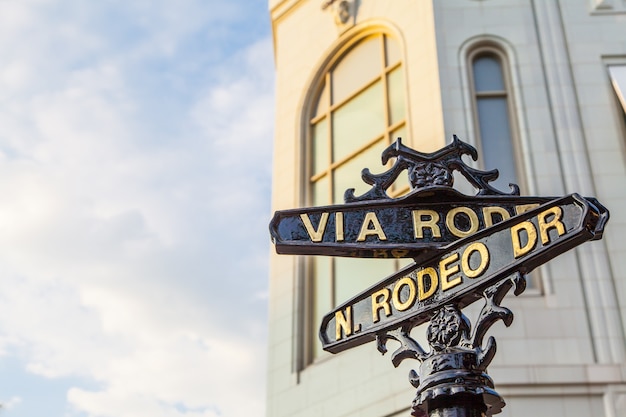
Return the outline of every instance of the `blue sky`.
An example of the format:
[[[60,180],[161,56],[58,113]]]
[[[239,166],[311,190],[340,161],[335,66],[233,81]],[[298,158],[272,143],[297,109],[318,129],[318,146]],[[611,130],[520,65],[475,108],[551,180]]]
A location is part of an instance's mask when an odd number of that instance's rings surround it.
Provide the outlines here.
[[[214,1],[210,0],[0,0],[0,391],[1,415],[15,417],[97,416],[108,417],[196,417],[264,415],[266,328],[271,166],[273,123],[273,60],[267,0]]]

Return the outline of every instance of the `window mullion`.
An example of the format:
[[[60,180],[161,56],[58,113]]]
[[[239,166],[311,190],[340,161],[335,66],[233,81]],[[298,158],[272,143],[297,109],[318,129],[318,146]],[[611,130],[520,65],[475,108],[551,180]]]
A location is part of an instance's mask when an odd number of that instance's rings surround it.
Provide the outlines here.
[[[333,137],[332,139],[333,122],[331,106],[332,106],[332,97],[333,85],[331,79],[330,73],[328,71],[325,76],[325,81],[329,88],[328,100],[328,104],[327,109],[325,113],[325,117],[327,118],[327,135],[326,135],[328,143],[327,150],[328,154],[327,159],[330,163],[328,168],[326,172],[328,176],[329,186],[327,190],[327,202],[332,203],[333,188],[334,184],[332,172],[333,152]]]

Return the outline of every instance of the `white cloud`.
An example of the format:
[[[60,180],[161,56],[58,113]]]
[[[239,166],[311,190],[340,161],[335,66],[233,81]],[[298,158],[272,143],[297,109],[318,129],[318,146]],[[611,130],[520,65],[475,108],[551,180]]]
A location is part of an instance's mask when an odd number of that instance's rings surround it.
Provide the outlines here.
[[[19,397],[11,397],[9,400],[5,401],[0,401],[0,403],[3,409],[7,410],[11,410],[22,402],[22,399]]]
[[[231,54],[227,45],[215,45],[221,33],[235,33],[226,19],[246,19],[249,3],[234,3],[224,8],[192,0],[181,2],[111,2],[90,6],[83,2],[0,2],[0,122],[0,303],[8,314],[0,315],[0,357],[18,357],[31,373],[53,379],[78,377],[93,383],[67,387],[67,402],[74,412],[94,416],[238,416],[262,414],[264,398],[265,328],[269,203],[269,180],[273,118],[271,41],[266,36]],[[14,415],[30,406],[27,392],[15,396]],[[221,57],[221,67],[197,52],[203,45]],[[27,47],[15,45],[14,39],[23,39]]]

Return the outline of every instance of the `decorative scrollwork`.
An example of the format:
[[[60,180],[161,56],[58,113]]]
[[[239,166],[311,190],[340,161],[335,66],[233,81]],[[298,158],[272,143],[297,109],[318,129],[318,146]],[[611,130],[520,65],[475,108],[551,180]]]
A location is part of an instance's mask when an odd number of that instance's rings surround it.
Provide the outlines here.
[[[427,416],[428,402],[439,396],[447,396],[465,393],[482,396],[487,407],[487,415],[498,413],[504,405],[500,396],[495,392],[493,382],[485,371],[496,353],[496,339],[491,335],[483,347],[483,339],[489,328],[498,320],[502,320],[507,327],[511,325],[514,314],[507,308],[499,305],[510,289],[514,287],[514,294],[519,295],[525,290],[526,282],[522,274],[518,272],[501,280],[483,291],[484,304],[480,312],[473,329],[469,320],[455,303],[445,304],[433,312],[426,333],[427,339],[431,349],[428,353],[410,336],[411,324],[406,324],[397,329],[377,334],[378,350],[384,355],[387,351],[386,343],[390,339],[398,341],[401,345],[392,355],[392,363],[397,368],[404,359],[417,359],[421,364],[418,372],[412,369],[409,374],[409,382],[418,390],[413,404],[413,416]]]
[[[346,203],[386,199],[392,199],[387,195],[387,190],[404,170],[408,171],[408,177],[413,193],[430,188],[437,187],[452,188],[454,184],[453,172],[457,171],[465,177],[469,183],[478,190],[476,195],[519,195],[519,186],[510,183],[511,193],[506,193],[493,188],[489,183],[495,181],[499,175],[498,170],[482,171],[468,166],[462,159],[462,155],[469,155],[473,160],[477,160],[478,156],[477,150],[454,135],[451,144],[433,153],[422,153],[404,146],[400,137],[382,153],[382,164],[385,165],[392,158],[396,159],[394,165],[387,171],[380,174],[372,174],[370,170],[365,168],[361,175],[364,182],[372,186],[371,190],[360,196],[355,196],[353,188],[346,190],[344,197]]]
[[[400,328],[377,335],[377,348],[384,355],[387,351],[386,343],[390,339],[398,341],[401,346],[392,354],[392,362],[396,367],[405,359],[415,359],[422,361],[444,351],[455,349],[467,349],[476,351],[482,359],[480,364],[482,369],[486,368],[490,361],[486,359],[492,356],[491,351],[495,352],[495,341],[491,336],[483,349],[482,345],[485,334],[496,321],[502,320],[507,327],[511,325],[513,320],[513,313],[507,308],[499,305],[510,289],[514,287],[514,295],[522,294],[526,286],[526,280],[521,273],[517,272],[510,276],[485,289],[483,293],[484,304],[480,312],[473,329],[469,320],[454,303],[448,304],[434,311],[425,335],[432,349],[428,353],[414,339],[410,337],[411,325],[405,325]]]
[[[410,327],[404,327],[377,335],[377,349],[383,354],[387,353],[386,343],[388,339],[393,339],[399,342],[401,346],[393,353],[391,359],[394,366],[397,367],[405,359],[416,359],[421,361],[426,358],[426,353],[420,345],[413,339],[409,335]]]
[[[454,182],[453,174],[454,173],[442,164],[427,162],[425,163],[417,164],[409,169],[408,170],[409,181],[413,189],[417,189],[424,188],[431,185],[452,187]]]
[[[430,323],[427,330],[427,339],[434,352],[439,352],[459,345],[460,341],[467,338],[470,328],[470,321],[460,311],[456,306],[449,304],[439,309],[431,319]]]

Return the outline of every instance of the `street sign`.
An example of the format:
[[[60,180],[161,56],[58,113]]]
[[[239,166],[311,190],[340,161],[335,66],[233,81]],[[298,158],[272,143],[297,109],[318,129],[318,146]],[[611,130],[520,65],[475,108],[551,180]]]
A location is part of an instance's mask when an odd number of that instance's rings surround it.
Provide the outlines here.
[[[386,343],[390,338],[400,342],[400,347],[391,355],[394,366],[409,358],[420,360],[419,373],[413,370],[408,378],[417,391],[412,407],[412,415],[420,417],[446,409],[461,413],[456,415],[491,415],[500,412],[504,404],[486,370],[495,354],[496,342],[492,335],[483,345],[483,338],[492,324],[501,319],[508,327],[513,319],[513,312],[499,304],[511,287],[518,296],[525,288],[524,274],[555,257],[587,241],[601,239],[609,213],[597,200],[573,194],[563,197],[520,197],[518,186],[511,184],[509,194],[493,188],[489,183],[498,178],[498,170],[480,171],[464,163],[461,156],[468,155],[477,160],[477,150],[455,137],[451,144],[433,153],[421,153],[404,146],[399,139],[382,153],[383,166],[393,157],[396,161],[385,173],[373,174],[367,169],[362,170],[362,179],[373,187],[363,195],[355,197],[353,188],[345,191],[345,204],[277,211],[270,224],[270,232],[278,253],[291,254],[381,258],[414,258],[413,263],[338,306],[323,318],[319,334],[323,349],[334,354],[376,339],[380,353],[387,352]],[[412,190],[405,196],[393,199],[386,192],[401,173],[406,171]],[[426,334],[430,348],[427,352],[410,334],[411,328],[429,322]],[[481,297],[485,302],[473,326],[461,310]],[[453,188],[456,172],[478,191],[475,196],[464,195]]]
[[[393,200],[372,201],[330,206],[278,211],[270,223],[270,231],[278,253],[375,258],[414,258],[427,251],[444,247],[450,243],[473,234],[496,223],[548,202],[552,198],[508,196],[489,196],[471,197],[463,195],[451,188],[435,191],[412,193],[405,197]]]
[[[607,216],[606,208],[574,194],[547,203],[450,244],[446,248],[399,271],[341,305],[324,317],[320,331],[320,338],[324,349],[336,353],[375,339],[378,334],[410,323],[411,328],[429,320],[434,311],[449,303],[455,303],[461,308],[481,297],[484,290],[498,281],[517,272],[526,273],[558,255],[586,241],[596,239],[601,235]]]

